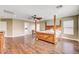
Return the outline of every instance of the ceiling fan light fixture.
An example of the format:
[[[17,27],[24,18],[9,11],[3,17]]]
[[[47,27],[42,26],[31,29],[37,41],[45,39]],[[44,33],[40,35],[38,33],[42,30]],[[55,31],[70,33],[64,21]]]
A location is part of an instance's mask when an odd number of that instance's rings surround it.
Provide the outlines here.
[[[36,15],[31,16],[35,19],[36,17]]]
[[[62,5],[58,5],[58,6],[55,7],[57,8],[62,8],[63,6]]]

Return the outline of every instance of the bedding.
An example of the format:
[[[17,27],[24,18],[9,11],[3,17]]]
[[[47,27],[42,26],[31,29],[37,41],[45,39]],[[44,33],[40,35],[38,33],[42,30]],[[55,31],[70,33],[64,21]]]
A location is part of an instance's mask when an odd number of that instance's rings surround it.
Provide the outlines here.
[[[48,30],[42,31],[36,31],[38,32],[50,34],[54,34],[54,30],[52,29]],[[58,30],[57,28],[56,33],[56,37],[59,37],[61,34],[61,30]]]

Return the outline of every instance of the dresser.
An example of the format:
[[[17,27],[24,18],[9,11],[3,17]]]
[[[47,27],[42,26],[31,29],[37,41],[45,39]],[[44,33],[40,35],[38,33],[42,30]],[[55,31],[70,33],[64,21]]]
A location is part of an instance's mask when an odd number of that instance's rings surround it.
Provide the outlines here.
[[[4,32],[0,32],[0,53],[4,53]]]

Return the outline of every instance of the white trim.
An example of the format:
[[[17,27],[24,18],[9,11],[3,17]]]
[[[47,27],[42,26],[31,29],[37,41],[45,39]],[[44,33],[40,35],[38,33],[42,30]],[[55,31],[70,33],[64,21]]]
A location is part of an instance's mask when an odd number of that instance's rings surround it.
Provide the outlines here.
[[[22,34],[18,35],[14,35],[11,37],[16,37],[25,36],[25,34]]]
[[[20,35],[18,35],[6,36],[4,37],[17,37],[24,36],[24,34]]]
[[[4,36],[7,37],[18,37],[30,35],[32,34],[22,34],[20,35],[16,35],[12,36],[14,35],[10,36]]]
[[[61,37],[63,38],[71,40],[78,41],[79,43],[79,39],[74,39],[66,37]]]

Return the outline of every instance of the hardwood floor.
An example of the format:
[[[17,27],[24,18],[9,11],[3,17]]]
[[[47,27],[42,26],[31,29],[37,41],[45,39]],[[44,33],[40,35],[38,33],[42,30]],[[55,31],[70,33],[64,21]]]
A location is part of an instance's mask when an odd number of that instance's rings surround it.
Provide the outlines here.
[[[5,45],[6,49],[4,53],[7,54],[78,54],[79,52],[79,43],[75,41],[72,41],[64,39],[58,39],[58,40],[57,44],[53,44],[39,40],[35,40],[33,39],[35,38],[30,35],[27,36],[14,38],[6,38],[5,41]]]

